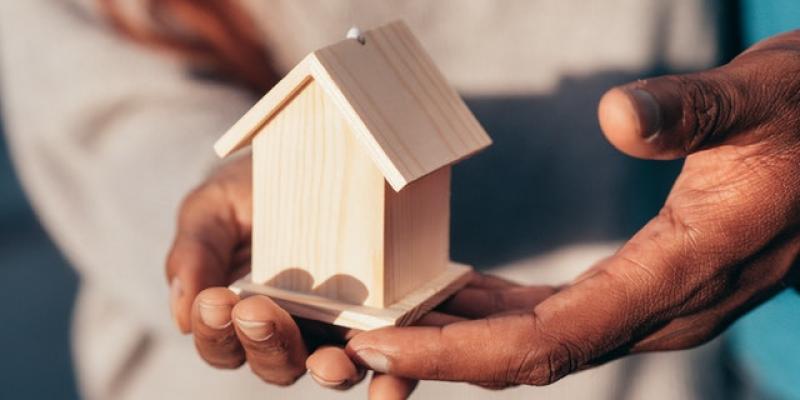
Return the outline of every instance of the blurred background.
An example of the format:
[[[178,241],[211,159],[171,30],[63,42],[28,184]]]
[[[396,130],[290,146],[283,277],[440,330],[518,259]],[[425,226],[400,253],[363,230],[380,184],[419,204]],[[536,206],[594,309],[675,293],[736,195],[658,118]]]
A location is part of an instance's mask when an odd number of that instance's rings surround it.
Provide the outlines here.
[[[0,289],[5,307],[1,313],[3,321],[0,325],[0,399],[78,399],[70,354],[70,325],[74,297],[77,289],[78,279],[37,221],[20,187],[11,164],[4,140],[0,140]]]
[[[725,62],[756,40],[800,25],[800,6],[791,0],[709,1],[647,2],[653,13],[659,16],[648,29],[650,54],[639,69],[609,67],[560,73],[546,89],[533,93],[482,93],[465,89],[466,101],[495,140],[494,148],[454,168],[452,243],[453,259],[468,260],[483,268],[530,261],[530,265],[552,264],[579,270],[586,265],[573,265],[576,260],[583,262],[614,247],[644,224],[658,209],[680,167],[680,162],[651,162],[630,159],[617,153],[601,136],[594,116],[597,100],[608,87],[651,75],[678,73]],[[21,187],[5,141],[0,141],[0,298],[4,299],[0,316],[0,399],[78,399],[76,376],[71,356],[72,310],[80,279],[42,228]],[[769,339],[757,344],[760,332],[752,327],[775,324],[785,310],[768,305],[740,325],[741,335],[730,336],[697,353],[703,362],[715,362],[714,371],[694,376],[716,384],[729,378],[728,364],[744,361],[760,365],[787,365]],[[733,392],[754,394],[755,398],[781,398],[781,388],[754,392],[731,381],[729,391],[697,389],[702,398],[728,398]],[[680,13],[688,9],[702,14],[697,25],[706,41],[682,38],[675,31],[689,16]],[[5,10],[24,15],[65,7],[44,0],[25,13],[15,10],[26,6],[4,2]],[[212,87],[202,93],[248,105],[252,98]],[[147,250],[147,266],[160,279],[163,252]],[[165,226],[171,225],[172,208],[162,213],[140,213]],[[220,109],[223,126],[234,120],[243,109],[234,106]],[[16,46],[10,37],[16,34],[7,18],[1,31],[6,49]],[[180,126],[185,130],[203,129],[207,116],[197,116]],[[176,198],[206,173],[202,169],[174,190]],[[129,348],[152,349],[160,334],[153,334]],[[133,225],[120,227],[146,242],[147,231]],[[508,158],[518,148],[536,149],[526,157]],[[498,208],[475,213],[476,204],[501,204]],[[731,345],[756,350],[733,356]],[[194,148],[206,148],[217,133],[213,132]],[[159,76],[144,75],[146,84],[160,85]],[[513,116],[535,115],[535,126]],[[792,326],[775,330],[783,341]],[[207,79],[204,70],[192,71],[191,77]],[[768,374],[792,374],[800,372],[770,369]],[[72,193],[53,191],[50,196],[74,197]],[[616,398],[629,398],[631,394],[620,388]],[[638,362],[635,357],[626,366],[632,372]],[[617,381],[619,387],[636,386],[629,381]],[[145,154],[143,160],[158,160],[159,155]],[[689,54],[696,58],[688,61],[674,54]],[[163,295],[164,287],[153,288],[151,293]],[[187,109],[199,104],[185,98]],[[694,49],[713,42],[713,49]],[[155,200],[141,199],[142,204],[162,199],[154,194]],[[563,385],[549,393],[564,393]],[[37,69],[36,58],[27,67]],[[138,177],[144,182],[157,176]],[[141,67],[149,72],[150,64]]]

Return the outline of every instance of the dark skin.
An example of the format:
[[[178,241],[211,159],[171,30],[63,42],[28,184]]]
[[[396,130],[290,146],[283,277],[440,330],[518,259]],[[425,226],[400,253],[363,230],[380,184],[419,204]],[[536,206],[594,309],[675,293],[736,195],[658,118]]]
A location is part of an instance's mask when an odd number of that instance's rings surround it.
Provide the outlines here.
[[[612,256],[596,264],[576,280],[562,287],[524,286],[477,274],[471,284],[422,321],[426,326],[381,329],[368,332],[352,332],[303,341],[296,323],[266,298],[239,299],[225,289],[203,289],[227,284],[236,269],[236,255],[246,247],[249,229],[249,165],[229,166],[193,194],[184,204],[178,237],[168,262],[168,277],[180,277],[183,287],[173,304],[176,318],[183,331],[194,331],[199,353],[213,365],[232,367],[248,360],[256,373],[269,382],[287,384],[304,372],[303,359],[312,373],[347,388],[360,379],[362,366],[386,374],[373,379],[370,395],[401,398],[409,395],[417,379],[463,381],[494,388],[520,384],[546,385],[576,371],[633,353],[691,348],[712,339],[747,311],[797,282],[795,263],[800,245],[800,30],[762,41],[724,66],[699,73],[643,80],[609,90],[599,103],[599,121],[608,140],[621,151],[635,157],[651,159],[685,158],[685,164],[661,211]],[[192,303],[206,299],[226,299],[235,321],[240,315],[272,321],[281,339],[281,359],[266,362],[234,325],[204,333],[201,320],[191,315]],[[332,337],[349,338],[345,349],[331,346],[308,355],[310,342],[343,344]]]

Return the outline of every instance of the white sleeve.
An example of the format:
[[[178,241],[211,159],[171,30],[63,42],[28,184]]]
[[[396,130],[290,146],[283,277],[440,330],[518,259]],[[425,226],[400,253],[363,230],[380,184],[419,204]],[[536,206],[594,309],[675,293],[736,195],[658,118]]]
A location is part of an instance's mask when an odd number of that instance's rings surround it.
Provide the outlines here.
[[[28,0],[24,1],[0,1],[0,78],[6,130],[14,164],[37,214],[62,251],[81,274],[82,283],[104,291],[146,324],[171,328],[163,262],[173,234],[177,207],[183,195],[202,179],[218,161],[211,148],[214,141],[254,101],[245,93],[221,84],[192,79],[178,62],[120,38],[83,8],[67,0]]]

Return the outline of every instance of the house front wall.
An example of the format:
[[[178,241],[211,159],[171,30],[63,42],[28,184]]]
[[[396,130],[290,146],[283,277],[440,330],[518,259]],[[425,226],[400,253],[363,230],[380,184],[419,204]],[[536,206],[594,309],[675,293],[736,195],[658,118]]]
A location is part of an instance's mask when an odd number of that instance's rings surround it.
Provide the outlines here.
[[[383,307],[385,301],[383,268],[384,258],[384,178],[352,134],[337,110],[314,81],[310,81],[253,139],[253,174],[254,202],[253,206],[252,275],[254,281],[290,290],[316,294],[352,303]]]

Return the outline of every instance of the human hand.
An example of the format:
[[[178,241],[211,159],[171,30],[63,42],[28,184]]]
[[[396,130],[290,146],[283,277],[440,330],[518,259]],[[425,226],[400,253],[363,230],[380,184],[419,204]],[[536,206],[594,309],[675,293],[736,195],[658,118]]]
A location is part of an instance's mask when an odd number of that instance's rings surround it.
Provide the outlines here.
[[[642,80],[610,90],[599,103],[599,118],[602,129],[611,143],[626,154],[649,159],[687,159],[661,211],[611,257],[597,264],[568,286],[556,289],[545,300],[531,296],[508,303],[509,291],[534,291],[537,287],[472,290],[473,304],[456,296],[457,307],[483,308],[472,316],[480,318],[439,327],[390,328],[358,334],[347,344],[347,352],[362,364],[375,370],[412,378],[463,381],[495,386],[514,384],[547,385],[570,373],[630,353],[691,348],[713,338],[738,317],[796,281],[794,264],[800,247],[800,30],[759,43],[725,66],[699,73]]]
[[[365,371],[350,360],[341,347],[345,339],[351,332],[311,321],[295,320],[266,296],[254,296],[243,299],[225,287],[249,271],[252,206],[251,157],[242,157],[223,166],[204,183],[187,196],[180,208],[177,233],[167,260],[166,272],[171,288],[171,308],[178,327],[184,333],[192,333],[198,353],[210,365],[220,368],[238,368],[246,361],[254,373],[268,383],[288,386],[308,370],[314,379],[323,386],[345,390],[363,379]],[[370,387],[371,395],[386,398],[404,398],[412,391],[417,382],[386,375],[373,377]]]

